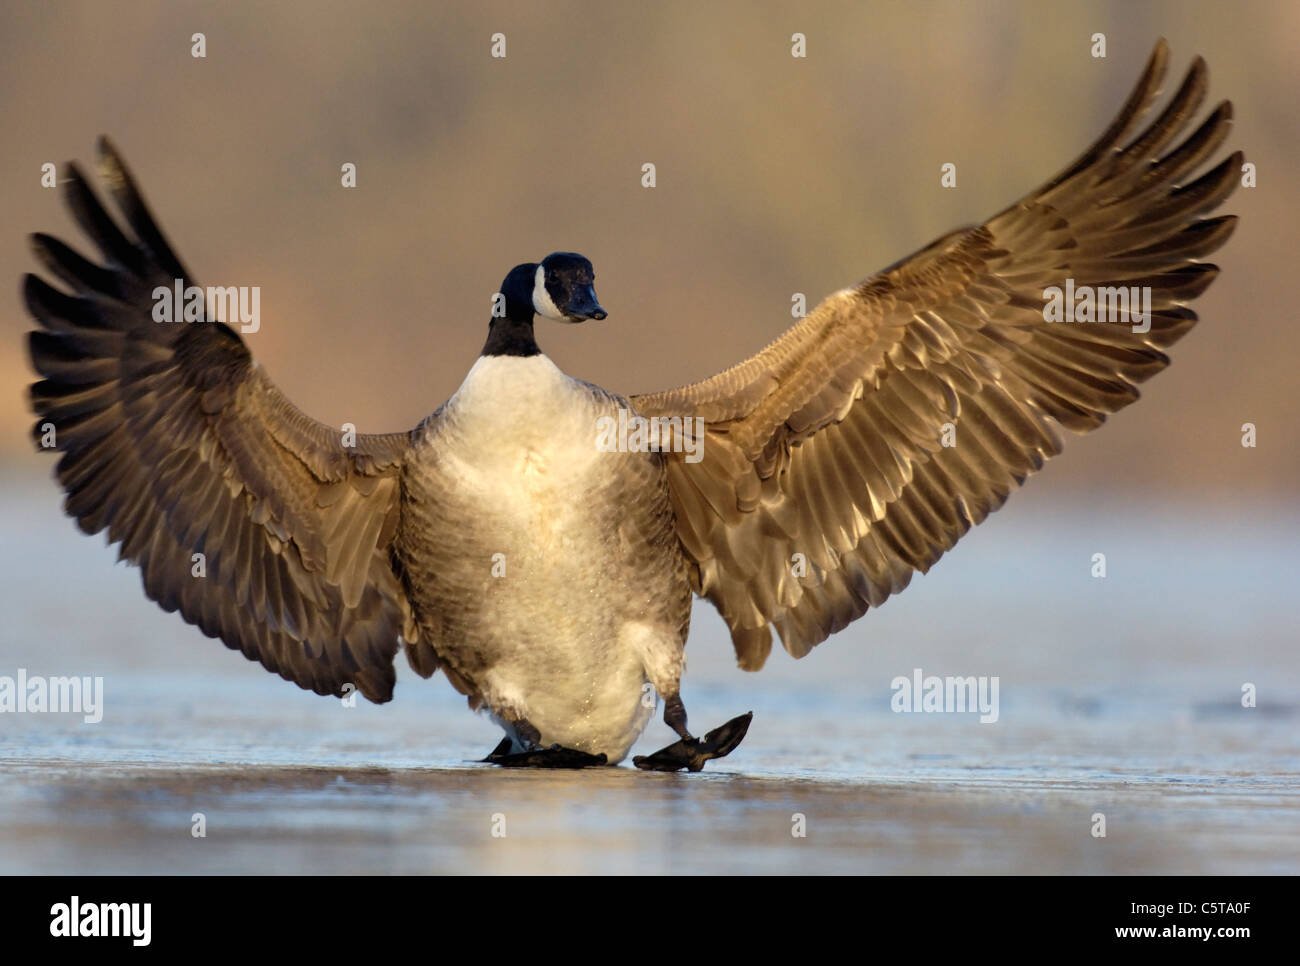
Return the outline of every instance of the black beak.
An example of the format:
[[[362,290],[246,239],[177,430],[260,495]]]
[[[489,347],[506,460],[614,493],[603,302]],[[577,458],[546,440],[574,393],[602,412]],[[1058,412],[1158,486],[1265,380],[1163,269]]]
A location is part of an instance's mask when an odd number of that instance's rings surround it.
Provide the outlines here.
[[[567,307],[567,315],[576,320],[602,320],[607,317],[607,313],[598,303],[593,285],[585,285],[577,288],[574,292]]]

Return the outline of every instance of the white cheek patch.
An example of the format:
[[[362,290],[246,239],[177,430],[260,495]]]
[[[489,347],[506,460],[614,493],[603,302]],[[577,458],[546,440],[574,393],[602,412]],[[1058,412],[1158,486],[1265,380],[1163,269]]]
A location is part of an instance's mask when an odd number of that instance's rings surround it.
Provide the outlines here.
[[[555,320],[563,320],[566,316],[556,307],[545,286],[545,269],[540,265],[536,268],[534,289],[532,295],[532,300],[535,311],[544,317]]]

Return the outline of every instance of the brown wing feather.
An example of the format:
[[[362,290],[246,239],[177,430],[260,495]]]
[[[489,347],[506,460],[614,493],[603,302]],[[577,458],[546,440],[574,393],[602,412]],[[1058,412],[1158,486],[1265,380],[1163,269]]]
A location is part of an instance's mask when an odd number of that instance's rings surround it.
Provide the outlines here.
[[[359,436],[355,447],[344,447],[341,433],[306,417],[287,400],[256,365],[239,335],[222,323],[156,323],[151,319],[153,288],[192,279],[172,253],[114,148],[101,140],[101,173],[135,238],[129,238],[102,206],[75,165],[69,168],[68,202],[77,221],[103,254],[106,265],[95,265],[48,235],[33,236],[35,254],[71,291],[59,290],[33,274],[24,281],[27,308],[43,328],[29,334],[29,355],[43,379],[30,387],[38,440],[53,426],[67,510],[87,534],[106,530],[121,557],[139,565],[148,597],[280,675],[320,694],[345,694],[350,684],[374,702],[390,700],[395,679],[392,663],[408,607],[388,560],[400,498],[399,470],[407,447],[407,435]],[[197,553],[205,555],[206,576],[193,576]]]
[[[834,294],[760,354],[702,383],[631,399],[642,415],[702,416],[708,427],[697,464],[675,456],[669,469],[680,539],[692,561],[695,590],[713,601],[728,622],[741,667],[758,669],[771,651],[770,625],[796,658],[906,586],[915,571],[924,572],[971,527],[1002,505],[1012,491],[1062,447],[1056,424],[1082,433],[1138,397],[1137,385],[1168,364],[1163,351],[1197,320],[1186,304],[1210,285],[1218,268],[1198,261],[1226,242],[1236,222],[1232,216],[1200,220],[1232,193],[1243,158],[1239,152],[1190,183],[1178,184],[1220,147],[1230,127],[1231,107],[1226,101],[1180,144],[1160,155],[1186,130],[1206,92],[1206,67],[1198,57],[1167,107],[1147,129],[1122,146],[1159,92],[1169,55],[1161,40],[1122,112],[1096,143],[1054,180],[980,226],[958,230],[855,288]],[[1069,278],[1078,286],[1150,286],[1151,331],[1135,334],[1130,324],[1045,322],[1043,290]],[[954,424],[956,446],[940,445],[945,423]]]

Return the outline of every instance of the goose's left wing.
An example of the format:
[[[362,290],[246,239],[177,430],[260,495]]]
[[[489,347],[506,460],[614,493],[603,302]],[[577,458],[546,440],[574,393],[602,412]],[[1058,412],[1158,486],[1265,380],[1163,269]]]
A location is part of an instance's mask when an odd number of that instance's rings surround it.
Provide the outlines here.
[[[104,139],[100,145],[102,172],[126,226],[108,213],[76,165],[68,167],[67,201],[78,224],[103,254],[103,264],[94,263],[48,235],[33,235],[33,250],[64,289],[29,274],[24,281],[24,301],[39,327],[27,337],[32,365],[43,378],[29,388],[37,441],[62,453],[56,473],[67,494],[65,509],[86,533],[104,532],[141,571],[146,596],[275,673],[321,695],[358,692],[377,703],[391,699],[395,680],[393,661],[404,628],[411,663],[427,676],[434,666],[415,645],[410,609],[389,553],[400,514],[400,469],[408,448],[408,434],[365,435],[352,440],[301,413],[271,382],[234,329],[212,318],[166,322],[154,321],[155,295],[194,283],[158,227],[116,150]]]
[[[1197,319],[1186,303],[1208,288],[1218,268],[1198,261],[1227,241],[1236,221],[1230,216],[1201,220],[1235,188],[1243,157],[1238,152],[1198,178],[1189,179],[1223,141],[1230,127],[1231,105],[1225,101],[1175,147],[1206,93],[1206,69],[1199,57],[1164,112],[1124,145],[1159,90],[1169,55],[1161,40],[1121,113],[1096,143],[1056,179],[980,226],[959,230],[854,288],[836,293],[758,355],[702,383],[630,400],[640,415],[703,419],[698,463],[673,452],[668,466],[680,540],[691,561],[695,591],[713,601],[727,621],[741,667],[758,670],[771,650],[771,625],[796,658],[906,586],[915,570],[924,572],[1062,446],[1056,424],[1084,433],[1138,397],[1136,386],[1168,364],[1162,349],[1180,338]],[[1143,332],[1136,304],[1110,322],[1045,321],[1045,289],[1124,287],[1150,291],[1149,329]]]

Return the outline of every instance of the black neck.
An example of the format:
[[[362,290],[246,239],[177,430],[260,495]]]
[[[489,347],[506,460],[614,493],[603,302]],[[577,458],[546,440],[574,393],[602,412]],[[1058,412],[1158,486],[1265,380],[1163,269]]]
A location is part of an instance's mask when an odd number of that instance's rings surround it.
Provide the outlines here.
[[[532,300],[532,294],[537,265],[529,263],[514,266],[505,278],[497,298],[503,299],[505,312],[502,316],[497,316],[495,303],[487,339],[481,354],[485,356],[516,356],[525,357],[541,354],[534,337],[533,324],[535,312]]]
[[[508,307],[508,316],[491,319],[489,333],[481,354],[485,356],[531,356],[540,354],[540,350],[534,338],[532,309],[528,309],[527,318],[518,317],[523,313],[511,312]]]

